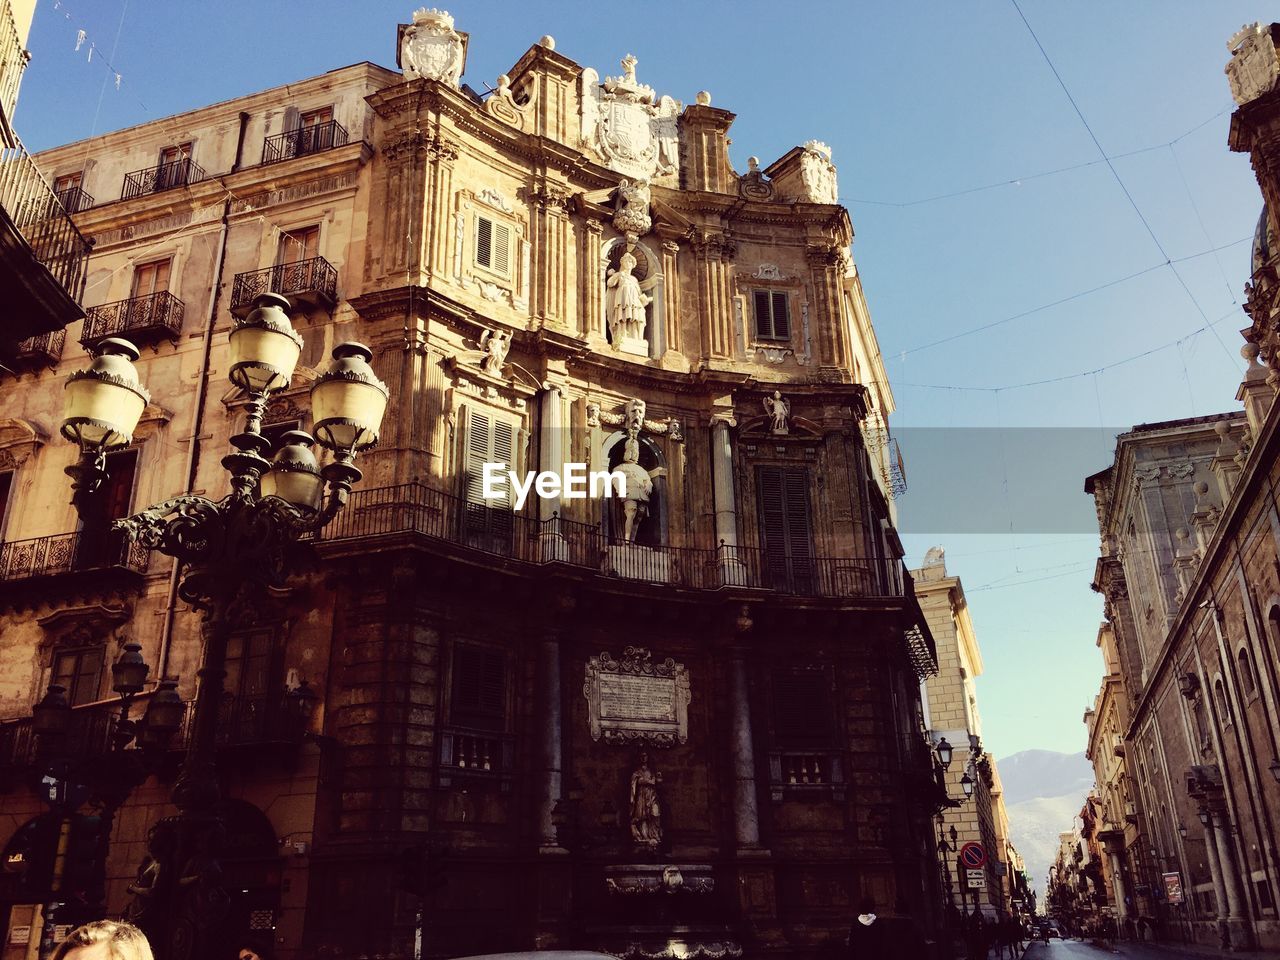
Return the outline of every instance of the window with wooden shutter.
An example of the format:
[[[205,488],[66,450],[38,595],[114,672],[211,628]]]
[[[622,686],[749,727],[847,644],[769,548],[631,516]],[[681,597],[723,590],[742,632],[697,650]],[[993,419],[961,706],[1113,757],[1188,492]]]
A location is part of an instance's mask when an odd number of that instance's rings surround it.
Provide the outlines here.
[[[510,553],[514,528],[513,495],[506,473],[514,467],[515,429],[511,423],[474,410],[469,410],[467,414],[463,463],[464,515],[466,542],[473,547],[505,555]],[[496,484],[497,496],[491,499],[484,497],[484,476],[486,463],[494,465],[502,481]]]
[[[54,661],[53,681],[65,688],[68,701],[72,707],[83,705],[98,700],[104,659],[102,647],[87,649],[68,650],[57,653]]]
[[[0,471],[0,540],[4,539],[5,521],[9,512],[9,504],[12,494],[14,471]]]
[[[169,289],[172,262],[170,258],[140,264],[135,267],[131,294],[131,298],[143,298]]]
[[[503,732],[506,724],[506,656],[499,650],[465,644],[454,644],[453,653],[450,705],[450,723],[455,726],[484,731]]]
[[[106,459],[107,478],[99,495],[106,511],[106,517],[113,520],[127,517],[130,513],[136,470],[138,450],[132,449],[109,454]]]
[[[511,233],[510,227],[478,213],[476,217],[476,240],[475,263],[506,278],[510,273],[510,255]]]
[[[761,339],[780,340],[790,340],[789,300],[787,293],[782,291],[755,290],[753,294],[753,302],[756,336]]]
[[[777,743],[781,746],[827,746],[831,744],[833,732],[830,685],[825,670],[795,670],[775,674],[773,680],[774,732]]]
[[[320,229],[318,224],[286,232],[282,232],[279,239],[276,262],[277,265],[302,262],[319,257],[319,245]]]
[[[767,585],[774,589],[790,592],[809,593],[814,573],[812,528],[809,504],[809,476],[806,468],[760,465],[757,469],[758,511],[762,544],[763,573]]]

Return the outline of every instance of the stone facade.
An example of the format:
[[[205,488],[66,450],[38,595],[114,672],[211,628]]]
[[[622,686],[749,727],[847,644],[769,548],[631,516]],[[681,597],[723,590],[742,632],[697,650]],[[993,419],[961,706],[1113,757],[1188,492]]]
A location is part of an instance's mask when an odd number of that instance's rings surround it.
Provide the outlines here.
[[[1021,910],[1021,902],[1015,904],[1012,894],[1026,895],[1025,881],[1019,888],[1017,875],[1022,869],[1009,838],[1008,821],[995,760],[983,748],[975,682],[983,671],[983,661],[960,578],[948,575],[942,549],[931,549],[922,568],[913,572],[916,594],[937,647],[938,672],[923,683],[926,728],[934,745],[945,738],[953,747],[953,757],[945,775],[946,793],[955,804],[941,811],[936,821],[940,839],[950,844],[950,828],[955,827],[957,849],[967,843],[980,843],[987,855],[982,890],[969,890],[969,874],[958,863],[954,852],[943,857],[944,888],[950,890],[950,906],[970,912],[975,908],[992,918]],[[966,799],[961,780],[967,776],[973,785],[972,797]]]
[[[1086,483],[1097,503],[1103,547],[1093,585],[1107,597],[1106,611],[1118,651],[1119,674],[1131,709],[1122,747],[1139,817],[1136,838],[1125,847],[1149,852],[1147,864],[1129,862],[1128,874],[1151,891],[1158,934],[1243,947],[1280,945],[1276,903],[1280,888],[1275,828],[1280,809],[1277,793],[1277,644],[1280,640],[1280,516],[1276,507],[1280,412],[1273,403],[1277,382],[1275,211],[1280,198],[1280,94],[1276,89],[1276,27],[1254,25],[1233,36],[1227,72],[1238,107],[1231,121],[1230,147],[1250,154],[1266,204],[1255,240],[1245,309],[1251,320],[1242,352],[1247,365],[1238,395],[1244,413],[1137,427],[1118,439],[1115,464]],[[1178,904],[1163,894],[1166,874],[1176,874],[1186,902]]]
[[[840,941],[861,897],[910,910],[926,930],[938,926],[931,755],[920,721],[919,681],[936,663],[892,525],[894,484],[886,425],[893,404],[850,249],[853,228],[836,198],[830,152],[811,144],[741,175],[728,164],[729,113],[702,94],[687,108],[639,82],[634,57],[604,81],[542,40],[517,60],[486,100],[459,82],[470,40],[446,14],[422,10],[399,29],[399,73],[366,64],[45,152],[37,159],[51,178],[74,174],[100,201],[75,215],[94,243],[83,322],[60,358],[1,382],[0,469],[10,474],[0,589],[0,712],[21,719],[70,657],[83,668],[83,713],[110,696],[108,665],[128,639],[189,698],[199,657],[195,617],[176,599],[171,561],[159,555],[79,559],[63,470],[75,452],[56,438],[64,377],[87,362],[76,341],[114,333],[140,341],[139,372],[153,395],[132,449],[109,464],[120,515],[189,489],[216,497],[228,491],[219,460],[244,413],[225,377],[230,326],[265,288],[289,296],[305,347],[295,382],[268,407],[269,427],[309,426],[308,386],[336,342],[363,340],[392,396],[380,446],[360,459],[365,478],[342,515],[311,544],[311,566],[247,621],[234,648],[221,769],[240,838],[234,924],[272,928],[280,954],[410,955],[419,901],[396,878],[434,870],[449,881],[422,901],[424,949],[435,956],[560,945],[650,957],[680,942],[687,957],[779,952],[798,957]],[[478,494],[482,464],[560,472],[567,462],[633,470],[647,502],[532,498],[520,512]],[[109,909],[122,907],[150,825],[165,812],[166,767],[124,808],[111,843]],[[685,711],[676,727],[636,719],[678,673]],[[39,808],[18,786],[0,804],[10,834]],[[16,719],[3,765],[19,769],[25,720]],[[305,685],[320,701],[302,727],[291,713]]]

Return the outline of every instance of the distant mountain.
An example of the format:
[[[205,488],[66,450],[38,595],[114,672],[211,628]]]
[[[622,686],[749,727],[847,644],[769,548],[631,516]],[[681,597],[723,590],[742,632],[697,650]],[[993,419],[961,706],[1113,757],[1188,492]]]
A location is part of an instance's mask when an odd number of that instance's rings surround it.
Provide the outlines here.
[[[1022,857],[1034,887],[1042,898],[1049,867],[1056,858],[1059,834],[1071,829],[1073,819],[1079,812],[1094,781],[1094,773],[1083,752],[1072,755],[1044,750],[1027,750],[998,761],[1012,840]]]
[[[1094,771],[1083,751],[1075,754],[1066,754],[1054,751],[1033,749],[1014,754],[997,762],[999,773],[1004,789],[1005,804],[1011,806],[1029,799],[1061,796],[1083,790],[1087,792],[1094,782]]]

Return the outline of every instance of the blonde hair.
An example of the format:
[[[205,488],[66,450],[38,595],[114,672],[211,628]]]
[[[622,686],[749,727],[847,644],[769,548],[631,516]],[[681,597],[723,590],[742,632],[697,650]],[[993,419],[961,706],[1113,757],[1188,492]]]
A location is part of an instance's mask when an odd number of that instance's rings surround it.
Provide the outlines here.
[[[155,960],[147,938],[138,927],[123,921],[100,920],[85,924],[72,931],[53,953],[51,960],[63,960],[73,949],[107,943],[112,960]]]

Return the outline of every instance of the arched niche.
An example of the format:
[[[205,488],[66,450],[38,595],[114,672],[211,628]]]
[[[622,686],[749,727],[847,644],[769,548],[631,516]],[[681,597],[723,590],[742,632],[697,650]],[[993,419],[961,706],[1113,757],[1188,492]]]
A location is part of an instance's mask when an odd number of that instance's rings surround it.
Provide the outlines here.
[[[639,282],[641,292],[651,299],[645,308],[646,323],[645,336],[648,357],[654,359],[661,357],[665,350],[665,317],[664,276],[661,269],[662,260],[658,253],[645,243],[637,242],[630,249],[637,262],[632,274]],[[618,269],[622,255],[627,249],[627,241],[622,236],[603,241],[601,249],[599,282],[606,334],[615,349],[621,349],[623,345],[614,342],[614,334],[611,328],[611,298],[608,283],[610,272]]]
[[[643,546],[664,546],[668,544],[670,501],[667,480],[667,464],[661,449],[649,436],[642,434],[637,438],[639,445],[639,464],[649,475],[653,482],[653,489],[650,495],[647,515],[640,523],[634,543]],[[604,501],[602,512],[602,523],[606,543],[625,543],[623,501],[615,496]],[[627,433],[623,431],[613,431],[602,443],[603,458],[610,472],[623,462]]]

